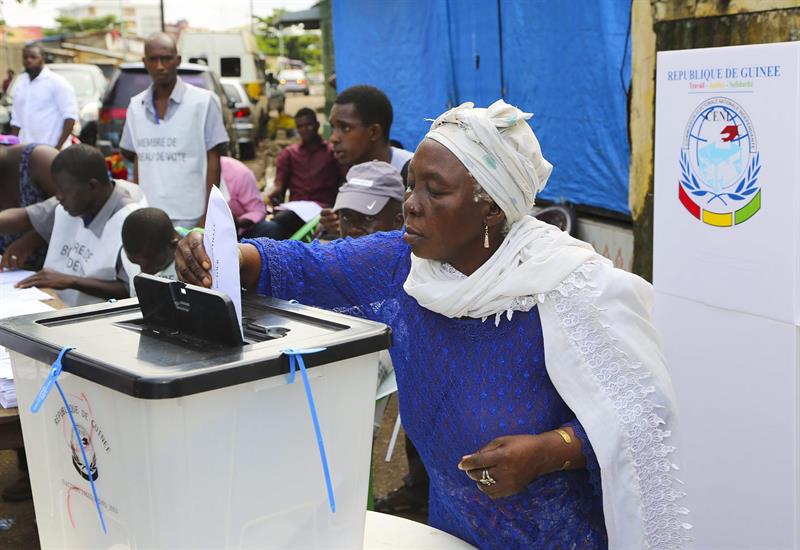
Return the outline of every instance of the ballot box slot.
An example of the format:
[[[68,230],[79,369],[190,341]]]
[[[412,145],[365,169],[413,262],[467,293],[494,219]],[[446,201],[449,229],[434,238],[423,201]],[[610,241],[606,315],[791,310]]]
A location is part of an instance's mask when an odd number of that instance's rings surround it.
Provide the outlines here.
[[[95,321],[111,317],[115,317],[125,313],[131,313],[139,310],[139,305],[135,303],[129,305],[113,307],[104,310],[87,312],[81,311],[87,309],[86,307],[72,309],[80,310],[72,314],[59,312],[57,317],[39,319],[34,322],[37,324],[46,327],[55,327],[63,325],[74,325],[77,323]]]
[[[112,323],[116,326],[162,340],[181,345],[194,350],[201,351],[223,350],[229,347],[222,344],[199,337],[192,333],[183,331],[171,326],[148,322],[144,319],[139,318]],[[243,319],[243,330],[244,336],[242,345],[249,345],[285,337],[292,330],[288,327],[273,325],[263,325],[249,319]]]
[[[176,339],[192,348],[200,341],[204,347],[214,343],[229,347],[239,347],[245,344],[233,303],[227,295],[217,291],[145,274],[139,274],[133,279],[142,314],[141,331],[152,336]]]

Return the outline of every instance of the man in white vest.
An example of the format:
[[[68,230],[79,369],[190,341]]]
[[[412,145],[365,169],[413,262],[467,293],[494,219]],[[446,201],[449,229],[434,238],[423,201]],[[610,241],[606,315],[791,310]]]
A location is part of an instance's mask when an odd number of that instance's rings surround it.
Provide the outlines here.
[[[152,81],[151,86],[131,99],[120,145],[124,155],[135,159],[134,179],[141,187],[150,205],[166,211],[174,225],[191,228],[204,225],[206,209],[211,188],[220,182],[220,152],[229,139],[224,127],[219,98],[207,90],[187,84],[178,77],[178,70],[181,60],[174,41],[169,35],[159,33],[149,37],[145,43],[143,61]]]
[[[49,243],[43,269],[18,283],[18,288],[36,287],[55,288],[65,305],[72,306],[99,302],[113,298],[119,299],[128,297],[129,273],[131,265],[121,257],[121,228],[128,214],[147,204],[138,186],[123,180],[111,180],[108,175],[104,158],[99,151],[87,145],[75,145],[60,152],[53,161],[51,170],[57,194],[45,201],[22,208],[6,209],[0,213],[0,233],[27,231],[33,229]]]

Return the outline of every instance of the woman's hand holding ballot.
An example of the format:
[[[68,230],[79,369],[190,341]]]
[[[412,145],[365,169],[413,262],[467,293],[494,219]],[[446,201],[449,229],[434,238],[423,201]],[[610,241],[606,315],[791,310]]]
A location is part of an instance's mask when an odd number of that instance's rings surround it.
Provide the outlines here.
[[[210,272],[211,261],[203,245],[203,234],[198,231],[191,231],[179,242],[175,253],[176,271],[180,279],[187,283],[210,288],[212,283],[212,276]],[[255,288],[261,268],[261,258],[256,248],[250,244],[238,243],[239,252],[241,284],[248,289]]]

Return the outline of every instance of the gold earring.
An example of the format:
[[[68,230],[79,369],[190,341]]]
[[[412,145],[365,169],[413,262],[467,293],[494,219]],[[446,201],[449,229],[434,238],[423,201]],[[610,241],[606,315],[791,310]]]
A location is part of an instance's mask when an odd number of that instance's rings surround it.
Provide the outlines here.
[[[486,249],[490,248],[489,237],[489,230],[488,225],[485,225],[485,229],[484,246]]]

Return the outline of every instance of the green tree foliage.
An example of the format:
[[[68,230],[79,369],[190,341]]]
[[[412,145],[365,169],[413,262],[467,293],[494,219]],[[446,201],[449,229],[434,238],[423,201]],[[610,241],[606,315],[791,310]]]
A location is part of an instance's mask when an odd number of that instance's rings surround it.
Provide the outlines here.
[[[114,15],[110,15],[102,17],[88,18],[78,19],[66,16],[62,16],[56,17],[57,27],[45,30],[45,35],[68,35],[81,32],[100,31],[107,31],[118,27],[119,25]]]
[[[320,36],[313,34],[294,36],[283,36],[284,49],[283,54],[287,58],[300,60],[312,67],[317,68],[321,66]],[[279,29],[274,25],[284,10],[276,10],[271,15],[264,17],[255,16],[256,22],[256,40],[259,48],[266,56],[280,56],[280,46]]]

